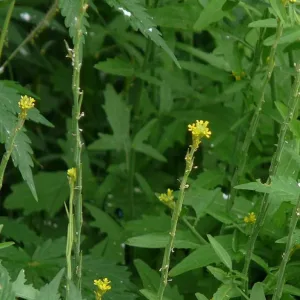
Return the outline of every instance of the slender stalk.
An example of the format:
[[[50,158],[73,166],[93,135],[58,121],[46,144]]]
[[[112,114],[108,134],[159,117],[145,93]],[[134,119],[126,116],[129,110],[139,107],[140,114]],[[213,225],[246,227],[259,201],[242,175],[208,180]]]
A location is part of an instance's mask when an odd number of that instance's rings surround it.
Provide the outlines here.
[[[186,217],[183,217],[181,218],[184,223],[190,230],[201,243],[202,244],[209,244],[199,233],[192,224],[188,221]]]
[[[3,156],[0,165],[0,191],[1,191],[3,184],[4,175],[7,164],[9,160],[14,149],[14,143],[18,133],[22,128],[24,124],[25,120],[25,118],[20,118],[19,116],[19,118],[16,125],[8,139],[7,143],[6,144],[6,151]]]
[[[70,192],[69,201],[69,208],[66,207],[66,211],[68,216],[68,221],[69,221],[68,225],[67,236],[66,255],[67,269],[67,289],[66,287],[67,295],[67,299],[69,298],[70,288],[70,284],[72,280],[73,275],[72,260],[72,252],[74,241],[74,217],[73,208],[74,202],[73,204],[74,198],[74,182],[71,177],[70,179],[69,177]]]
[[[9,6],[5,20],[3,26],[0,38],[0,59],[1,61],[2,53],[3,49],[5,40],[8,30],[8,28],[12,13],[14,8],[15,2],[15,0],[12,0]]]
[[[197,148],[193,146],[187,152],[185,159],[186,161],[186,165],[183,178],[180,185],[179,197],[172,214],[171,228],[170,235],[167,245],[164,252],[163,263],[161,269],[161,279],[159,288],[158,293],[158,300],[162,300],[163,298],[164,291],[167,285],[168,281],[168,277],[170,261],[170,256],[173,249],[178,220],[181,212],[185,194],[185,191],[187,187],[187,181],[190,173],[193,167],[194,158],[194,154]]]
[[[82,115],[81,112],[81,106],[83,97],[83,93],[80,88],[80,72],[82,64],[82,51],[83,33],[81,29],[84,16],[88,6],[83,0],[81,2],[81,7],[79,15],[77,19],[77,30],[74,39],[74,50],[68,49],[69,53],[72,58],[73,69],[72,86],[73,98],[72,125],[73,147],[74,154],[73,161],[77,173],[76,176],[76,181],[74,187],[75,225],[74,245],[75,247],[75,273],[77,281],[76,284],[80,291],[81,289],[82,264],[81,241],[81,231],[83,219],[82,216],[82,162],[81,157],[83,142],[82,144],[79,123],[79,121]]]
[[[283,254],[283,258],[280,266],[276,285],[272,299],[273,300],[280,300],[282,295],[285,278],[284,278],[286,266],[289,260],[290,255],[293,245],[293,235],[296,228],[297,224],[300,214],[300,196],[299,196],[297,204],[293,211],[292,218],[290,223],[290,227],[287,241],[285,251]]]
[[[244,141],[241,150],[239,160],[232,179],[231,186],[233,187],[237,185],[241,176],[244,172],[244,170],[247,160],[249,147],[250,147],[252,140],[256,133],[257,128],[259,121],[262,108],[265,101],[264,98],[266,89],[268,84],[270,80],[274,69],[275,63],[275,56],[278,43],[283,31],[283,25],[279,19],[277,23],[276,35],[274,43],[272,46],[271,51],[269,57],[269,61],[267,71],[261,87],[259,98],[258,102],[251,121],[249,130],[248,130]],[[234,203],[235,198],[237,190],[233,189],[230,197],[227,202],[227,211],[230,211]]]
[[[44,27],[48,26],[49,23],[51,19],[55,16],[57,9],[58,4],[58,0],[55,0],[53,4],[45,16],[38,24],[30,33],[21,43],[10,55],[1,67],[3,69],[7,66],[12,59],[19,53],[20,49],[26,45],[26,44],[32,40],[42,31]],[[0,56],[1,58],[1,54],[0,52]]]
[[[289,126],[295,115],[296,110],[298,106],[299,97],[300,79],[300,62],[296,64],[296,77],[294,82],[292,94],[288,103],[289,110],[287,115],[285,119],[281,125],[279,136],[278,143],[276,151],[273,156],[270,167],[269,172],[269,177],[266,184],[270,184],[271,176],[277,175],[277,171],[280,161],[281,157],[284,147],[286,136]],[[248,245],[247,252],[245,259],[245,262],[243,270],[243,275],[247,276],[251,260],[255,245],[256,240],[258,236],[260,230],[263,225],[267,212],[269,204],[269,194],[264,194],[259,210],[257,220],[252,230],[250,238]],[[247,288],[247,283],[245,280],[244,285],[245,291]]]

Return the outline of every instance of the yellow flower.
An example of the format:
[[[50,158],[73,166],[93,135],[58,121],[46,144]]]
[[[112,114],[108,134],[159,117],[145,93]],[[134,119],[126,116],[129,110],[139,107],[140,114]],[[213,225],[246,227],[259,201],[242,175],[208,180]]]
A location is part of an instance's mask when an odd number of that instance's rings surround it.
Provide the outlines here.
[[[244,76],[245,78],[245,72],[244,71],[240,72],[238,72],[232,71],[233,78],[234,76],[236,81],[240,81]]]
[[[77,174],[76,172],[76,168],[70,168],[69,170],[68,168],[67,174],[70,179],[74,182],[76,181]]]
[[[108,291],[111,289],[111,284],[110,286],[111,281],[110,281],[106,278],[102,279],[104,280],[98,279],[99,280],[94,280],[94,285],[97,286],[97,291],[95,291],[96,299],[97,300],[101,300],[103,295]]]
[[[35,99],[32,98],[25,95],[26,96],[21,96],[21,98],[18,104],[21,110],[20,116],[21,118],[25,118],[27,115],[27,111],[33,108],[35,104]]]
[[[188,130],[191,131],[193,140],[193,147],[198,148],[199,145],[202,137],[210,138],[211,134],[211,132],[208,127],[209,122],[207,121],[200,120],[196,120],[196,122],[188,125]]]
[[[163,203],[168,206],[172,209],[173,209],[175,205],[173,193],[173,190],[169,189],[167,189],[167,193],[163,193],[158,196],[159,200]]]
[[[254,224],[256,221],[256,216],[254,212],[252,212],[247,214],[249,215],[244,217],[244,222],[247,223]]]

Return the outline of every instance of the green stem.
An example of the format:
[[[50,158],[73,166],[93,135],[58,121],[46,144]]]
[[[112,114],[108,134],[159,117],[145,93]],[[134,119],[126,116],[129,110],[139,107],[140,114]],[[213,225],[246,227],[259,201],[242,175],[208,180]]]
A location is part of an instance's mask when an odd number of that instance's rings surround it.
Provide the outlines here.
[[[26,119],[20,117],[19,118],[16,125],[11,134],[8,138],[6,145],[6,151],[3,156],[0,165],[0,191],[1,191],[3,184],[4,175],[7,164],[9,160],[14,149],[14,144],[16,137],[18,133],[22,128]]]
[[[187,181],[190,173],[193,167],[194,158],[194,154],[197,149],[191,145],[191,149],[188,149],[185,159],[186,161],[186,165],[183,178],[180,185],[179,197],[172,214],[171,226],[171,230],[169,234],[169,239],[164,252],[163,263],[161,269],[161,279],[159,288],[158,293],[158,300],[162,300],[163,298],[164,292],[168,282],[168,278],[170,262],[170,255],[173,250],[176,232],[178,222],[182,208],[183,203],[185,194],[185,191],[187,187]]]
[[[270,167],[269,172],[269,177],[266,184],[270,184],[271,176],[276,176],[281,157],[284,147],[286,136],[289,126],[295,115],[296,109],[298,106],[299,95],[300,81],[300,62],[296,64],[296,78],[294,82],[292,94],[288,104],[289,109],[287,115],[285,119],[281,125],[279,136],[278,143],[276,151],[273,156]],[[257,220],[252,230],[247,250],[243,271],[243,275],[246,277],[249,269],[250,263],[254,249],[256,240],[258,236],[260,230],[263,225],[267,212],[269,204],[269,194],[264,194],[259,210]],[[248,288],[245,281],[244,286],[245,290]]]
[[[231,210],[233,206],[236,194],[236,190],[234,188],[239,182],[241,176],[244,172],[244,170],[247,160],[249,147],[250,147],[252,140],[256,133],[257,128],[259,121],[262,108],[265,101],[264,99],[266,88],[269,82],[273,72],[275,64],[275,57],[277,46],[283,30],[283,26],[280,20],[278,20],[276,32],[276,37],[269,56],[269,61],[267,71],[264,79],[262,85],[258,102],[252,118],[251,123],[246,135],[245,139],[241,148],[240,157],[232,179],[231,185],[233,188],[231,195],[227,202],[227,211]]]
[[[15,2],[15,0],[12,0],[9,6],[6,16],[3,26],[0,38],[0,60],[1,62],[2,53],[6,36],[8,31],[8,28],[12,13],[14,8]]]
[[[67,213],[68,217],[68,224],[67,239],[66,252],[67,272],[67,299],[69,299],[70,288],[70,284],[72,280],[73,273],[72,264],[72,252],[74,241],[74,217],[73,208],[74,202],[73,204],[74,198],[74,183],[70,177],[69,180],[70,189],[69,204],[69,209],[66,208]]]
[[[82,64],[82,55],[83,33],[81,29],[83,20],[87,7],[84,0],[82,0],[80,12],[77,21],[77,28],[76,34],[74,37],[74,50],[68,49],[68,51],[72,54],[73,74],[72,81],[73,101],[74,99],[72,117],[72,133],[74,140],[73,144],[74,154],[73,160],[77,175],[74,187],[75,224],[74,236],[75,252],[75,272],[77,279],[77,287],[81,290],[82,263],[81,242],[81,231],[83,219],[82,216],[82,164],[81,157],[83,142],[82,144],[79,123],[81,116],[81,106],[83,97],[83,93],[80,88],[80,72]]]
[[[35,38],[37,34],[38,34],[42,31],[44,27],[48,25],[51,19],[55,16],[57,8],[58,2],[58,0],[55,0],[53,4],[45,16],[38,24],[30,33],[21,43],[10,55],[0,68],[4,69],[7,66],[12,59],[19,53],[20,49],[26,45],[29,42]]]
[[[297,224],[300,214],[300,196],[299,196],[297,204],[293,212],[292,218],[290,223],[290,227],[287,241],[285,251],[283,254],[283,258],[279,269],[278,277],[272,300],[280,300],[282,295],[285,279],[284,277],[287,263],[288,263],[290,255],[293,245],[293,235],[296,228]]]
[[[202,244],[209,244],[199,233],[192,224],[188,221],[186,217],[182,217],[181,219],[190,230],[201,243]]]

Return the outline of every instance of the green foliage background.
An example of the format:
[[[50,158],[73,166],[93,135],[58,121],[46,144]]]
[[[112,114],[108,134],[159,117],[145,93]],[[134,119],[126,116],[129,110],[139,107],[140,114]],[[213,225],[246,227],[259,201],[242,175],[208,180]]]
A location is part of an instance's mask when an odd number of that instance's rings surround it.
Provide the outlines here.
[[[278,170],[268,186],[264,184],[269,175],[268,170],[278,142],[279,129],[288,111],[295,71],[294,65],[299,59],[299,2],[274,0],[165,0],[159,1],[121,0],[91,1],[81,29],[85,37],[80,42],[82,58],[81,85],[84,94],[80,124],[84,143],[83,160],[83,299],[94,299],[93,279],[108,277],[112,282],[112,289],[102,298],[110,300],[154,299],[159,283],[161,261],[170,231],[170,210],[157,200],[156,193],[163,193],[169,188],[177,190],[184,171],[186,149],[192,141],[186,126],[198,119],[210,121],[211,138],[202,142],[195,159],[195,165],[185,197],[183,217],[179,224],[171,260],[170,281],[164,299],[228,299],[242,296],[240,290],[241,274],[251,227],[242,220],[250,212],[258,213],[262,192],[270,195],[270,206],[255,249],[249,274],[250,300],[271,299],[289,230],[291,214],[299,196],[298,175],[300,165],[299,150],[300,129],[297,110],[289,128],[278,164]],[[0,285],[7,289],[0,289],[0,299],[59,299],[63,296],[67,218],[63,204],[68,200],[69,190],[66,170],[72,167],[73,148],[71,127],[72,105],[72,64],[64,41],[72,47],[77,28],[76,20],[82,1],[60,0],[56,2],[41,0],[16,1],[1,61],[0,88],[0,154],[4,153],[7,140],[17,118],[19,97],[24,94],[34,97],[37,101],[16,141],[12,159],[8,166],[0,196],[1,215],[0,224],[4,225],[1,235],[2,242],[14,241],[15,245],[0,249]],[[249,149],[245,169],[238,183],[238,192],[231,213],[226,212],[226,203],[232,191],[231,180],[240,159],[243,140],[249,130],[250,121],[259,99],[271,49],[274,44],[277,19],[283,23],[283,34],[278,43],[273,74],[266,88],[258,128]],[[299,274],[299,253],[295,250],[286,268],[283,300],[297,299],[300,295]],[[10,1],[0,2],[0,24],[4,23]],[[295,230],[292,245],[299,245],[299,229]],[[46,23],[31,37],[32,30],[46,18]],[[52,4],[57,9],[48,21],[47,13]],[[73,299],[82,299],[76,288],[72,286]],[[18,48],[18,52],[11,60],[10,55],[29,36],[28,42]],[[195,231],[206,239],[206,244],[200,243]],[[192,223],[192,231],[184,220]]]

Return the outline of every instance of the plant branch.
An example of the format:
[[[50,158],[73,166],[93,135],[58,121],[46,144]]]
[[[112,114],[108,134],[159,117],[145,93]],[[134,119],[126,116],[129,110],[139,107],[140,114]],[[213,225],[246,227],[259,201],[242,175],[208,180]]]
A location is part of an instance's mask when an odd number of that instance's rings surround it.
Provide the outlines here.
[[[9,6],[6,16],[1,33],[0,40],[0,60],[1,62],[2,53],[6,36],[8,31],[8,28],[12,13],[14,8],[15,2],[15,0],[12,0]]]
[[[12,59],[18,54],[21,48],[25,46],[25,45],[36,37],[49,23],[51,19],[55,16],[57,9],[58,4],[58,0],[55,0],[53,4],[45,16],[38,24],[30,33],[21,43],[10,55],[0,68],[4,69],[7,66]]]
[[[260,117],[261,111],[265,100],[264,100],[266,88],[271,78],[274,69],[275,63],[275,56],[278,43],[283,31],[283,26],[280,20],[278,20],[275,40],[270,52],[268,66],[261,88],[259,97],[258,102],[251,121],[250,126],[243,143],[239,157],[238,163],[234,172],[231,184],[232,188],[232,192],[230,197],[227,202],[227,211],[230,211],[234,204],[235,198],[237,192],[234,188],[239,182],[240,178],[244,172],[244,170],[247,160],[249,148],[252,142],[253,137],[255,136]]]
[[[287,132],[290,124],[294,117],[296,110],[298,106],[299,97],[300,79],[300,62],[296,64],[296,78],[294,82],[292,94],[289,100],[288,105],[289,109],[284,121],[281,125],[279,136],[278,143],[276,151],[273,156],[270,167],[269,172],[269,177],[266,184],[270,184],[271,176],[276,175],[280,160],[284,147]],[[247,276],[251,260],[255,245],[256,240],[258,236],[260,230],[263,225],[267,212],[269,204],[269,194],[264,194],[259,210],[257,220],[252,230],[247,250],[243,271],[243,275]],[[246,282],[244,283],[245,290],[247,289]]]

